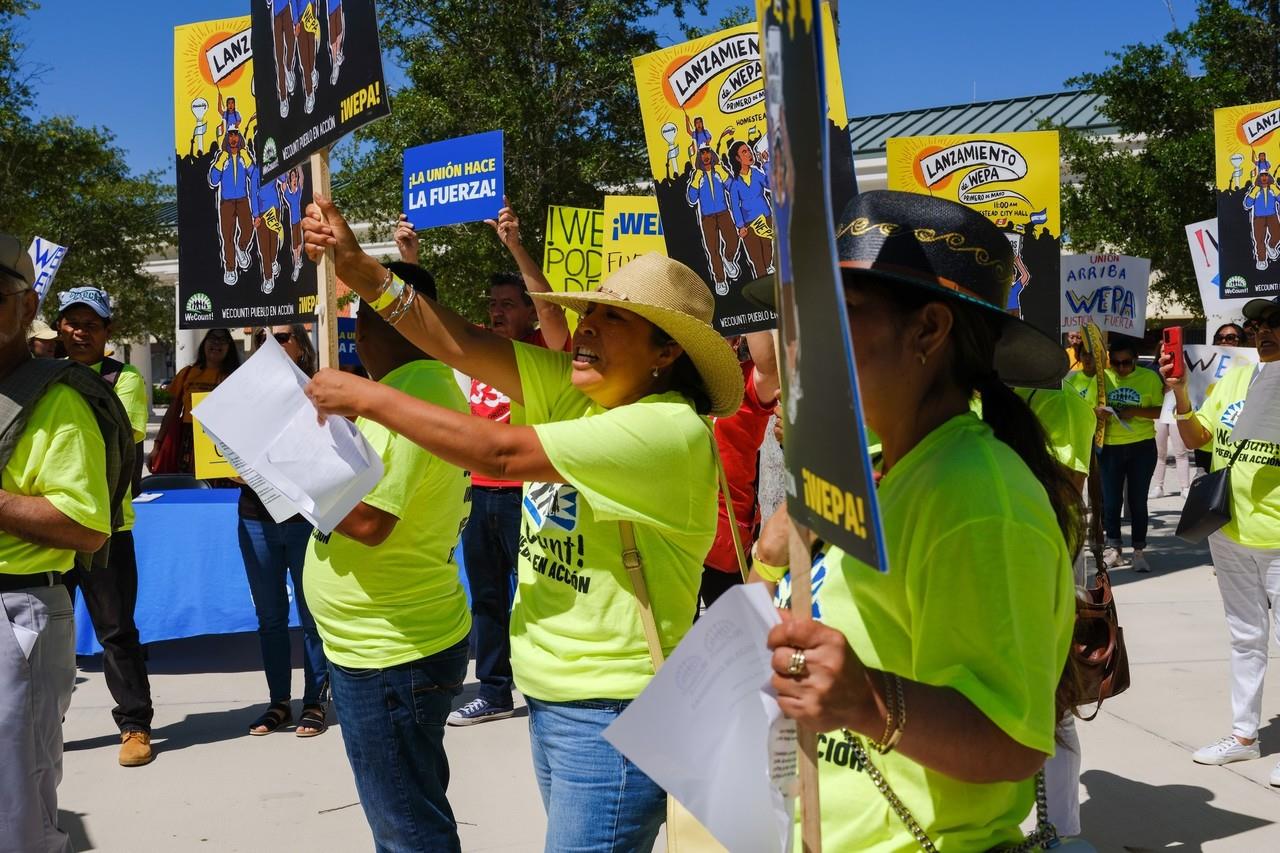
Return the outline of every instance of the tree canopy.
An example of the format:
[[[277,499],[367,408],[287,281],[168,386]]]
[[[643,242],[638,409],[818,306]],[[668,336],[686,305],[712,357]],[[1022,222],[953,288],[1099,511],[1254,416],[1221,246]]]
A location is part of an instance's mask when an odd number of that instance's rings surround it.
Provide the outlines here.
[[[1280,2],[1276,0],[1199,0],[1195,19],[1184,28],[1171,31],[1161,43],[1133,45],[1111,55],[1115,62],[1103,72],[1080,75],[1067,81],[1068,86],[1087,88],[1107,98],[1103,112],[1117,125],[1121,140],[1093,136],[1059,127],[1067,173],[1063,188],[1064,224],[1076,251],[1112,249],[1152,259],[1154,292],[1177,299],[1198,315],[1202,311],[1184,226],[1215,216],[1213,109],[1280,98]]]
[[[35,118],[34,81],[39,75],[22,64],[20,28],[22,17],[36,5],[30,0],[0,0],[0,195],[6,202],[0,210],[0,229],[27,241],[38,235],[69,248],[54,284],[55,292],[79,284],[93,284],[107,290],[116,305],[113,335],[121,340],[136,339],[149,332],[164,340],[173,338],[173,289],[161,286],[141,269],[149,254],[173,238],[157,219],[157,208],[167,192],[157,174],[133,175],[125,154],[107,129],[81,126],[68,117]],[[45,302],[45,313],[52,316],[58,300],[51,294]]]
[[[648,21],[661,10],[671,11],[682,22],[687,13],[706,13],[706,0],[501,0],[480,4],[464,0],[383,0],[378,5],[383,50],[402,65],[408,84],[392,94],[392,115],[362,129],[340,159],[338,199],[354,218],[377,223],[392,223],[402,208],[402,150],[424,143],[499,128],[504,129],[505,189],[521,220],[524,243],[538,259],[548,204],[599,207],[605,192],[626,193],[649,177],[631,58],[663,46]],[[460,310],[476,313],[486,292],[489,274],[513,265],[488,225],[478,224],[433,229],[421,234],[423,263],[434,271],[443,298]]]

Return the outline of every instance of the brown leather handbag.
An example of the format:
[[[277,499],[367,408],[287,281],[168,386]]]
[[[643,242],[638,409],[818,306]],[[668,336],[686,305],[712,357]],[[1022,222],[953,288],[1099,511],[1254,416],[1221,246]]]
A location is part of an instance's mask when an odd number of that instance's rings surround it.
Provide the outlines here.
[[[1086,589],[1082,596],[1077,596],[1076,619],[1071,651],[1078,679],[1078,689],[1073,706],[1096,704],[1092,714],[1085,716],[1076,707],[1073,712],[1080,719],[1088,721],[1096,718],[1104,700],[1122,693],[1130,684],[1129,666],[1122,629],[1119,624],[1109,576],[1105,565],[1100,563],[1094,585]]]

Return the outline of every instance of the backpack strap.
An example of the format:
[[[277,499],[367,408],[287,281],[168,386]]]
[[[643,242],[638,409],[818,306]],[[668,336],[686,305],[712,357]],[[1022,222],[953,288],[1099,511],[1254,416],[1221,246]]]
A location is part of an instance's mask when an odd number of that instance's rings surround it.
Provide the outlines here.
[[[101,363],[101,370],[100,374],[103,380],[110,386],[114,388],[118,381],[125,367],[124,363],[110,357],[104,357]]]

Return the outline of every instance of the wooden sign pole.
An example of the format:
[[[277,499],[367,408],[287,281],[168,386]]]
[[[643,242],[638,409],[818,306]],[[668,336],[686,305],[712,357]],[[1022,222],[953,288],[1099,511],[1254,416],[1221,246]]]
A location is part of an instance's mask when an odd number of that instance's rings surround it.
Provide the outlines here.
[[[319,364],[321,368],[338,368],[337,299],[337,280],[333,249],[328,249],[317,263],[317,297],[315,306]],[[325,148],[309,157],[313,191],[331,199],[331,185],[329,161],[329,149]]]
[[[802,850],[806,853],[821,853],[821,820],[817,760],[817,732],[797,726],[797,741],[800,794]],[[791,584],[790,612],[794,618],[812,618],[812,589],[811,582],[812,562],[808,542],[809,538],[807,529],[798,524],[793,517],[789,539],[789,560]]]

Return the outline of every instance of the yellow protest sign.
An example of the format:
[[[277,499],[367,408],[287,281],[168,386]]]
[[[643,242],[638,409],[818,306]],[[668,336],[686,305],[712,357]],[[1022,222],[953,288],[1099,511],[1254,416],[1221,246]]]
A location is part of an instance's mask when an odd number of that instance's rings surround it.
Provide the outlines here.
[[[542,270],[554,292],[579,293],[594,289],[600,282],[603,259],[603,210],[551,205],[547,209]],[[576,313],[570,312],[567,317],[571,332],[577,326]]]
[[[1273,157],[1280,157],[1280,100],[1218,109],[1214,110],[1216,188],[1218,219],[1218,297],[1225,300],[1275,296],[1280,290],[1280,193],[1276,184]]]
[[[648,252],[667,253],[664,233],[656,199],[648,196],[606,196],[604,200],[603,222],[604,226],[602,246],[602,278],[606,277],[637,256]]]
[[[222,456],[217,447],[198,421],[193,418],[193,439],[195,463],[195,475],[197,479],[212,479],[236,477],[237,473],[234,467]],[[202,400],[209,395],[205,393],[192,393],[192,404],[193,408],[199,405]]]
[[[1014,249],[1016,274],[1007,309],[1020,311],[1023,318],[1055,338],[1059,335],[1060,249],[1061,234],[1059,137],[1053,130],[1020,133],[889,138],[887,142],[888,188],[955,200],[983,214],[1003,232]]]

